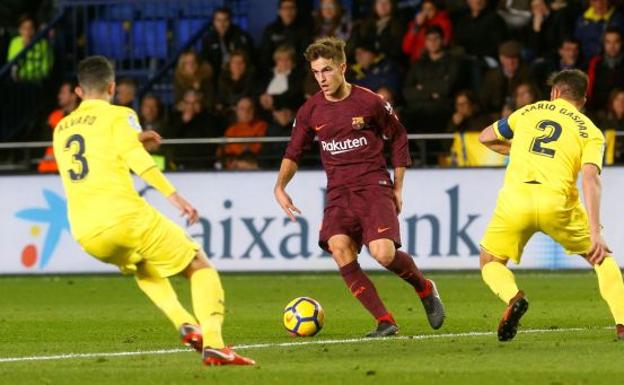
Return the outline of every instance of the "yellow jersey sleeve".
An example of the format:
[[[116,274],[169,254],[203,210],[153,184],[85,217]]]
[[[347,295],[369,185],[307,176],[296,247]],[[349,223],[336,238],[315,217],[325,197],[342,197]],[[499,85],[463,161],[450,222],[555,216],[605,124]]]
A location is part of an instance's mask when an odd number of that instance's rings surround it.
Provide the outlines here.
[[[517,112],[513,112],[508,118],[504,118],[499,120],[494,123],[494,129],[495,133],[499,140],[511,140],[514,135],[514,129],[516,121],[518,118]]]
[[[602,171],[605,147],[605,141],[604,136],[600,130],[595,127],[591,127],[593,128],[589,131],[590,135],[585,141],[582,152],[582,164],[593,164],[597,166],[600,172]]]
[[[123,109],[115,119],[112,126],[114,142],[116,148],[119,155],[135,174],[140,175],[150,168],[157,166],[149,153],[144,148],[138,137],[139,134],[142,130],[137,116],[135,112],[129,109]]]

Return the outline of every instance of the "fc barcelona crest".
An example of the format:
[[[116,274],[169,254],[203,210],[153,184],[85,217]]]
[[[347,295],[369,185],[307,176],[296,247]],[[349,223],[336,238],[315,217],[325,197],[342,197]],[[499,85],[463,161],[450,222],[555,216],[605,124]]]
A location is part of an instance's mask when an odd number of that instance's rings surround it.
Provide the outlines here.
[[[364,117],[360,116],[358,117],[353,117],[352,120],[352,125],[353,129],[358,130],[360,130],[364,128],[365,126],[365,122]]]

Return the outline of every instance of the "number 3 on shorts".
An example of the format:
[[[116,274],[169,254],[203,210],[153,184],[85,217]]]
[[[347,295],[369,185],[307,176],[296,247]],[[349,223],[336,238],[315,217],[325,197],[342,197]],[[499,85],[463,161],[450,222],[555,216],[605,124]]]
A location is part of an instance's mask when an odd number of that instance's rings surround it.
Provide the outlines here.
[[[74,162],[79,164],[78,172],[74,170],[70,169],[68,172],[69,176],[72,181],[79,181],[84,179],[89,173],[89,169],[87,160],[84,156],[85,150],[85,141],[83,136],[78,134],[74,134],[68,138],[64,148],[67,150],[71,148],[73,143],[77,143],[76,152],[72,155]]]
[[[558,140],[562,132],[562,128],[560,124],[554,121],[550,120],[544,120],[539,122],[536,128],[541,131],[546,131],[545,135],[539,136],[533,139],[530,149],[531,152],[536,154],[553,158],[556,151],[553,149],[542,146],[545,144],[556,141]],[[550,132],[545,130],[550,128]]]

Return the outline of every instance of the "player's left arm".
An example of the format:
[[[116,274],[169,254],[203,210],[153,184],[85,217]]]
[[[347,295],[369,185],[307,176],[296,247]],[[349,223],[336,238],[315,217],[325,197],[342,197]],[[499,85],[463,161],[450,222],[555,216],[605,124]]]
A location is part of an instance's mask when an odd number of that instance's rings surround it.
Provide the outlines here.
[[[394,172],[394,179],[393,183],[394,187],[393,191],[397,214],[398,214],[402,211],[403,201],[402,195],[404,178],[406,167],[395,167]]]
[[[177,192],[175,188],[157,167],[152,157],[145,149],[141,140],[141,135],[145,135],[138,123],[138,119],[134,111],[128,110],[128,114],[121,114],[113,123],[113,135],[116,151],[130,169],[147,183],[158,191],[170,201],[181,213],[181,215],[186,217],[189,224],[193,224],[197,222],[199,218],[197,210]],[[148,138],[155,138],[152,134],[148,134]]]
[[[377,119],[382,130],[383,138],[391,142],[391,161],[394,168],[393,193],[397,214],[401,212],[403,204],[402,192],[405,169],[411,165],[411,160],[408,143],[407,132],[405,128],[401,123],[389,102],[384,102],[381,98],[378,107]]]
[[[595,130],[596,134],[587,139],[583,148],[582,163],[582,182],[583,194],[588,216],[592,246],[586,257],[591,264],[601,264],[604,259],[611,251],[602,236],[601,230],[600,213],[600,208],[602,187],[600,175],[604,153],[604,138],[597,128]]]

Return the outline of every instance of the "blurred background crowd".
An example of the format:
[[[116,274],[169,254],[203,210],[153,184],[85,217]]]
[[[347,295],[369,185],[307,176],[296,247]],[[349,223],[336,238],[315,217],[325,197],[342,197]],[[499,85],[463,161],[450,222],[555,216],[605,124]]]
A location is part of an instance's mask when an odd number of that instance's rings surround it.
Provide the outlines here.
[[[277,167],[287,142],[219,143],[218,137],[288,137],[298,107],[319,89],[301,53],[316,37],[333,36],[347,40],[348,69],[347,80],[369,88],[393,104],[409,134],[434,134],[431,139],[410,142],[416,167],[502,165],[506,160],[482,152],[475,135],[487,125],[521,107],[549,96],[548,78],[553,72],[574,67],[588,72],[590,83],[586,112],[607,135],[609,163],[624,162],[624,147],[616,133],[624,130],[624,57],[622,43],[624,16],[621,0],[425,0],[403,1],[383,0],[341,1],[337,0],[223,1],[139,1],[126,4],[113,1],[31,1],[3,0],[0,8],[0,142],[50,140],[55,124],[79,105],[73,75],[77,61],[90,54],[104,54],[114,62],[118,76],[115,103],[137,109],[144,130],[155,130],[168,139],[216,139],[197,143],[173,144],[151,149],[166,170],[269,169]],[[1,150],[0,161],[6,169],[24,168],[53,173],[56,169],[50,148]],[[310,156],[303,166],[318,167],[318,157]]]

